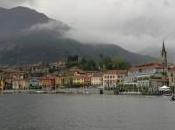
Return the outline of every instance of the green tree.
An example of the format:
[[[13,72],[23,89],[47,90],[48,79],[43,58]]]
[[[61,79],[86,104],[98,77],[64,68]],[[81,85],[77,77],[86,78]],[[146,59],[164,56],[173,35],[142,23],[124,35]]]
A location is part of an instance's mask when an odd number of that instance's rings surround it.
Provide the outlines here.
[[[118,58],[119,59],[114,59],[113,62],[113,69],[128,69],[130,66],[131,65],[122,59]]]
[[[98,68],[98,67],[95,61],[91,59],[88,61],[88,64],[87,69],[90,70],[97,70]]]
[[[80,62],[79,63],[79,67],[83,69],[84,70],[98,70],[98,66],[96,62],[95,61],[91,59],[87,60],[86,58],[82,58]]]

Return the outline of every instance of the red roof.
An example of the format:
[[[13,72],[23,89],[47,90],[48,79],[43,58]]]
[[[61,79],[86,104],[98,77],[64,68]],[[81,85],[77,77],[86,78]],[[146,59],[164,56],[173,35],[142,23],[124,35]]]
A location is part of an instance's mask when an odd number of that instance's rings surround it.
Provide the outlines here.
[[[155,69],[153,68],[158,69],[163,69],[163,68],[162,64],[157,62],[153,62],[153,63],[144,64],[135,66],[135,67],[130,68],[129,72],[130,71],[133,71],[141,69]]]
[[[169,68],[169,71],[174,72],[175,72],[175,66],[171,68]]]
[[[105,74],[127,74],[128,71],[126,70],[108,70],[103,73]]]

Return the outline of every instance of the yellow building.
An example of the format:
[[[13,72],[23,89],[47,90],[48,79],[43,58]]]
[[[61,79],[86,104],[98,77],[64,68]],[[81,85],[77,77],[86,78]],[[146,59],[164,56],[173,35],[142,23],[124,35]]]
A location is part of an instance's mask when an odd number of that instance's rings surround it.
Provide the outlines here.
[[[65,77],[61,77],[61,85],[63,85],[65,87],[73,87],[71,86],[72,82],[72,77],[70,76],[63,76]]]
[[[75,86],[84,86],[84,76],[73,76],[72,81],[72,85]]]
[[[3,80],[0,80],[0,91],[1,93],[4,89],[5,84]]]

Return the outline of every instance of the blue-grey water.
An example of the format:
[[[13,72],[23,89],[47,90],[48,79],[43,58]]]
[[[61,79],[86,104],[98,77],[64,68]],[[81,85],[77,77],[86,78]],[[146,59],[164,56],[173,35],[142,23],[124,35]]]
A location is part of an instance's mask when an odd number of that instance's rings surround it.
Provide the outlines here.
[[[167,97],[155,97],[133,96],[116,96],[94,95],[89,95],[85,96],[81,95],[19,95],[0,95],[0,130],[175,130],[175,102],[170,102]]]

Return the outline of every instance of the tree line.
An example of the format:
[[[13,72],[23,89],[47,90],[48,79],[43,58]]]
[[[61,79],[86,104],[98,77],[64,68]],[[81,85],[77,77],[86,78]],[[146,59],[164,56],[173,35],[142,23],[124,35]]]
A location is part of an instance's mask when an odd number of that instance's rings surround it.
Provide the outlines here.
[[[101,57],[97,60],[95,60],[91,58],[82,57],[80,60],[77,55],[73,57],[69,57],[67,61],[67,66],[68,68],[72,67],[77,66],[82,69],[85,70],[104,70],[121,69],[128,69],[131,65],[127,62],[120,58],[115,58],[113,59],[109,57],[107,57],[99,56]]]

